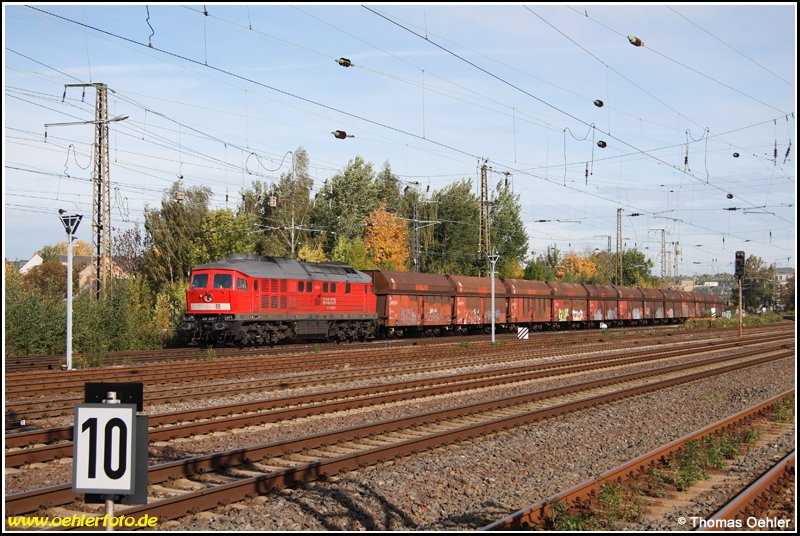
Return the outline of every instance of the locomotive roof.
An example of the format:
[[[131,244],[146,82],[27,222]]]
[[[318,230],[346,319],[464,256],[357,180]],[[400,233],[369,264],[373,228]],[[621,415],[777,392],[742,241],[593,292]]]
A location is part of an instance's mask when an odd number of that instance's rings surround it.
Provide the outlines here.
[[[292,279],[322,281],[341,282],[370,283],[371,279],[368,275],[358,271],[346,264],[337,262],[315,263],[300,262],[293,259],[277,257],[267,257],[252,255],[234,254],[223,260],[196,266],[192,270],[219,269],[236,270],[252,277],[267,279]]]

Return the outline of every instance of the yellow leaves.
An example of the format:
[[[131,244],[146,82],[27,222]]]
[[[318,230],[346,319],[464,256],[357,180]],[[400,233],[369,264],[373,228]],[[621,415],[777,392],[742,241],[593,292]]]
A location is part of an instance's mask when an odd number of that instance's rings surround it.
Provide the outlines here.
[[[384,202],[370,214],[367,220],[365,235],[365,247],[371,254],[376,264],[385,269],[404,270],[409,256],[408,245],[408,232],[406,223],[395,213],[387,211]]]
[[[568,275],[572,275],[581,280],[589,279],[593,277],[597,274],[597,265],[591,258],[578,256],[573,254],[567,254],[562,260],[556,270],[556,276],[561,279]]]

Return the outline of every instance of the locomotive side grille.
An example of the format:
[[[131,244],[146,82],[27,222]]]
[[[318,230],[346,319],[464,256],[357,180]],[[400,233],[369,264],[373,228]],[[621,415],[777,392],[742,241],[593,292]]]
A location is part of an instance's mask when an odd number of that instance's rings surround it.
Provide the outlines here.
[[[271,307],[274,308],[278,308],[278,296],[273,295],[271,298]]]
[[[265,295],[262,295],[261,300],[261,307],[264,308],[269,308],[269,296]]]
[[[280,307],[282,308],[286,308],[287,306],[287,300],[286,296],[281,296],[280,299]]]
[[[287,281],[286,279],[282,279],[281,281],[280,279],[280,292],[283,293],[287,292]]]

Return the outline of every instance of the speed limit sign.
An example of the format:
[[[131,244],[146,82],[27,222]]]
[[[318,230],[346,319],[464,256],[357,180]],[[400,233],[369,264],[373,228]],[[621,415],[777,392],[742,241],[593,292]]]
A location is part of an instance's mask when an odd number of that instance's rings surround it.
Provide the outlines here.
[[[136,414],[137,406],[133,404],[93,404],[79,404],[75,408],[75,421],[73,435],[74,450],[73,465],[73,491],[80,493],[93,493],[129,495],[134,493],[136,465]]]

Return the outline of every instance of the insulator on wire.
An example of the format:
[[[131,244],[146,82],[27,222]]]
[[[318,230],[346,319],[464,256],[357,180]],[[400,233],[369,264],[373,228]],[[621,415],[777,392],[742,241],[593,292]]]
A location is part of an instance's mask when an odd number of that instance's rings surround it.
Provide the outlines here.
[[[639,38],[635,36],[630,35],[628,36],[627,36],[630,43],[635,46],[640,47],[644,45],[644,41]]]
[[[607,147],[607,143],[603,140],[599,140],[597,143],[597,146],[601,148],[605,148]]]
[[[593,101],[595,106],[599,107],[603,107],[604,106],[604,102],[602,100],[598,99],[597,99]]]
[[[345,67],[349,67],[352,66],[352,62],[348,58],[340,57],[342,58],[337,58],[335,61],[341,66]]]

